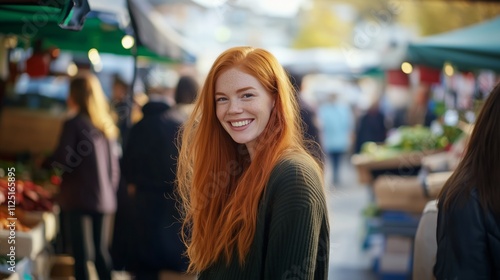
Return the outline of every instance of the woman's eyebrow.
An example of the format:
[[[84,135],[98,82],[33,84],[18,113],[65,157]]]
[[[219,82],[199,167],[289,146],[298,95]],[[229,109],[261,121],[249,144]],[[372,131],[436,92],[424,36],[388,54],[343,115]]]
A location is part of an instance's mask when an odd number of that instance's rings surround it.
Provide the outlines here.
[[[248,87],[241,88],[236,91],[238,93],[246,91],[252,89],[256,89],[250,86]]]
[[[248,90],[253,89],[255,90],[255,88],[250,86],[248,87],[241,88],[237,90],[236,89],[236,93],[240,93]],[[225,95],[225,93],[221,92],[215,92],[215,95]]]

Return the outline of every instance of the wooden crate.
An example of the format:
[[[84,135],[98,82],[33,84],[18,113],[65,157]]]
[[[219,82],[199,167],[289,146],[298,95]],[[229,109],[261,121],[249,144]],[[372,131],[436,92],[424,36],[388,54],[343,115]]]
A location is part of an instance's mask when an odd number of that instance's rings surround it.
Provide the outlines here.
[[[373,183],[373,179],[370,171],[375,170],[398,169],[404,170],[409,168],[421,166],[422,164],[422,160],[426,155],[431,155],[442,151],[440,150],[428,150],[426,151],[422,151],[402,152],[396,156],[384,159],[378,159],[373,157],[369,155],[361,154],[356,154],[351,157],[351,163],[356,167],[358,174],[358,181],[363,184],[369,184]]]
[[[52,114],[47,111],[40,111],[17,108],[3,108],[0,117],[0,153],[7,154],[11,154],[27,152],[34,153],[46,153],[54,150],[57,144],[64,120],[64,114]]]

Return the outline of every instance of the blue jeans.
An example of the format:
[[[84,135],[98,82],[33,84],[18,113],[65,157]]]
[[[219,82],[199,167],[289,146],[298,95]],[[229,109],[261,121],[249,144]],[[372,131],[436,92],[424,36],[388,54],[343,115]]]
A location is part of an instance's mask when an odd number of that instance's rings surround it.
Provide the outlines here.
[[[339,175],[341,160],[344,153],[345,152],[330,151],[328,154],[330,160],[333,168],[332,170],[333,172],[333,178],[334,184],[339,184],[340,182],[340,173]]]

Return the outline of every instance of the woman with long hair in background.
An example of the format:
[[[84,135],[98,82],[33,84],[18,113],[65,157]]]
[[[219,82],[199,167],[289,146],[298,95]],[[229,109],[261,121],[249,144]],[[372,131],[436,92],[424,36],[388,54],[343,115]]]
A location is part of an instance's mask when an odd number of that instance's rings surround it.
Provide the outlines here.
[[[434,274],[437,279],[500,279],[500,157],[500,85],[497,85],[486,100],[479,114],[462,159],[454,172],[444,185],[438,198],[437,245],[436,263],[434,267]]]
[[[71,80],[67,102],[69,117],[64,123],[57,147],[52,156],[47,159],[44,165],[59,169],[62,173],[62,179],[57,199],[63,215],[62,234],[68,236],[70,251],[75,260],[74,267],[75,279],[90,279],[87,263],[92,258],[89,256],[95,255],[94,263],[100,280],[111,280],[112,261],[109,252],[109,239],[113,214],[116,210],[116,192],[118,185],[120,173],[118,161],[117,142],[119,131],[115,125],[111,115],[109,106],[100,83],[95,75],[87,73],[77,76]],[[85,219],[90,219],[90,223],[92,236],[87,237]],[[88,251],[85,245],[87,239],[92,240],[92,247],[94,254]]]

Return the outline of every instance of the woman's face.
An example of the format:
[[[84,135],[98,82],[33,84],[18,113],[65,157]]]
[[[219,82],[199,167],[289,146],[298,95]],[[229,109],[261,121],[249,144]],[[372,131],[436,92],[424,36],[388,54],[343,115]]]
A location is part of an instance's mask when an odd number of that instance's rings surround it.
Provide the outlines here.
[[[251,157],[253,156],[254,147],[255,141],[265,128],[269,120],[271,112],[274,106],[274,97],[263,86],[256,78],[236,68],[231,68],[220,75],[215,84],[215,94],[216,114],[218,119],[224,128],[235,142],[246,145]]]

